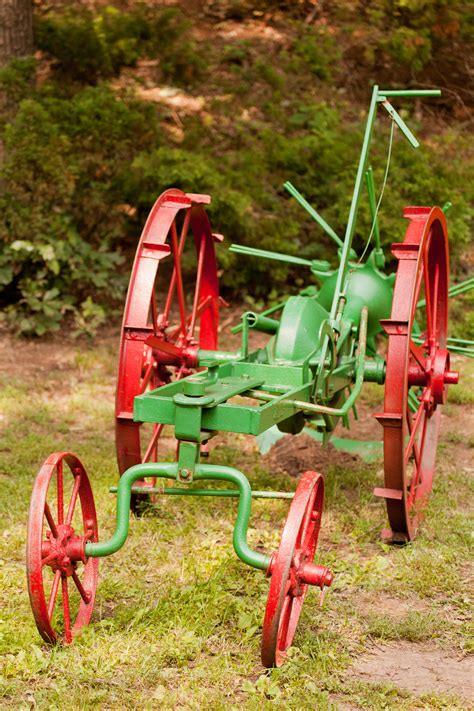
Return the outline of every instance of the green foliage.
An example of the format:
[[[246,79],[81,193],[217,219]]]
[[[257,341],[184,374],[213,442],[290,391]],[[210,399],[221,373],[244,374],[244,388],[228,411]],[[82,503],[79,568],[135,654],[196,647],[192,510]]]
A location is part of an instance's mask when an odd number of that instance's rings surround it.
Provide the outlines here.
[[[160,9],[147,7],[143,4],[139,4],[129,12],[122,12],[111,6],[106,6],[95,14],[79,6],[63,14],[51,13],[38,19],[36,25],[36,41],[39,48],[54,58],[56,67],[62,74],[80,82],[95,83],[100,79],[115,76],[123,66],[133,66],[142,57],[159,57],[161,78],[187,84],[194,80],[204,68],[205,62],[194,43],[187,35],[188,25],[174,8]]]
[[[58,328],[63,316],[69,311],[82,308],[88,297],[112,304],[123,294],[123,282],[116,276],[117,265],[122,262],[120,245],[127,228],[127,217],[120,209],[121,185],[133,155],[155,136],[149,122],[150,108],[126,97],[119,101],[107,87],[85,88],[71,99],[53,98],[44,93],[21,101],[14,119],[4,130],[3,139],[6,156],[1,166],[0,179],[4,187],[0,195],[0,299],[6,307],[5,314],[19,332],[42,335],[45,331]]]
[[[305,73],[309,70],[311,74],[322,80],[331,80],[333,70],[341,59],[341,53],[337,45],[335,36],[323,28],[315,28],[299,23],[294,44],[289,50],[288,69],[292,71]]]
[[[46,76],[44,59],[16,60],[0,71],[0,136],[5,156],[0,168],[0,302],[5,310],[4,318],[22,332],[41,334],[60,325],[65,318],[77,330],[97,327],[107,312],[123,301],[123,292],[138,235],[154,200],[168,186],[213,195],[209,213],[214,227],[228,238],[218,252],[222,288],[257,304],[303,288],[311,277],[306,270],[230,254],[224,247],[233,241],[337,263],[336,247],[281,186],[289,179],[341,236],[344,232],[360,149],[370,82],[364,73],[376,66],[382,81],[400,67],[425,75],[434,47],[443,48],[448,36],[464,36],[454,20],[464,18],[461,6],[455,4],[380,0],[370,4],[347,0],[326,9],[311,2],[267,3],[262,1],[231,4],[242,20],[252,19],[251,31],[222,36],[216,31],[205,52],[194,43],[192,25],[176,9],[138,5],[125,12],[109,6],[92,12],[75,8],[64,13],[47,12],[38,18],[38,43],[54,60],[52,73]],[[451,234],[451,268],[462,278],[464,253],[469,242],[473,207],[474,164],[465,127],[427,123],[421,112],[424,103],[397,101],[395,105],[421,140],[421,149],[414,151],[396,129],[389,180],[380,212],[381,236],[385,247],[402,238],[406,226],[401,211],[405,204],[454,204],[447,218]],[[132,94],[108,87],[105,81],[145,57],[151,58],[136,76],[137,85],[155,86],[164,81],[187,85],[187,90],[203,97],[203,108],[197,111],[138,101]],[[377,122],[371,154],[377,193],[382,183],[388,147],[387,118],[383,113]],[[360,254],[370,229],[370,213],[363,193],[354,244]],[[354,81],[361,83],[363,107],[345,87],[345,75],[355,55],[361,62]],[[466,330],[467,309],[454,309],[459,334]],[[209,4],[209,13],[224,18],[231,3]],[[278,31],[268,40],[262,20]],[[200,74],[204,54],[209,68]],[[127,86],[135,74],[126,72]],[[41,85],[35,82],[38,66]]]

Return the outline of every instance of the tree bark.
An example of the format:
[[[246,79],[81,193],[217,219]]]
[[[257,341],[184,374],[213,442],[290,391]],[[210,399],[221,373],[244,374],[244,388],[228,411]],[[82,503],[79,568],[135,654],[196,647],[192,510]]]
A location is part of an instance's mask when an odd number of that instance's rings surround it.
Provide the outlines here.
[[[33,53],[33,7],[32,0],[0,0],[0,66],[2,66],[14,57],[20,57],[29,55]]]

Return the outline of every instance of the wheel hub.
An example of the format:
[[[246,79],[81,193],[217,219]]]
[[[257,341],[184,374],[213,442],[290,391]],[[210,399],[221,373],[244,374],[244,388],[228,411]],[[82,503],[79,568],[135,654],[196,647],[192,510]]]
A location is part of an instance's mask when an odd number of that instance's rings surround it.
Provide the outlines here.
[[[411,365],[408,370],[408,386],[421,386],[427,388],[423,398],[426,409],[434,409],[436,406],[445,402],[447,393],[447,385],[453,384],[457,384],[459,379],[459,372],[450,370],[450,356],[448,350],[443,348],[436,348],[425,360],[423,366],[418,365]]]
[[[69,525],[56,525],[57,537],[50,531],[45,532],[48,540],[42,542],[41,551],[44,563],[50,566],[54,572],[60,570],[63,575],[67,576],[71,576],[76,569],[78,561],[86,562],[85,549],[85,544],[88,539],[87,535],[79,536],[75,535],[75,529]]]

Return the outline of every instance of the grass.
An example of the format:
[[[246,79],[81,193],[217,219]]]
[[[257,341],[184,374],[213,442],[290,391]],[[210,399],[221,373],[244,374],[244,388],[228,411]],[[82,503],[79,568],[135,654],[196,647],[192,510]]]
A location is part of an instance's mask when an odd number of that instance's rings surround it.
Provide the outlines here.
[[[327,474],[327,494],[319,559],[333,568],[336,580],[321,609],[317,605],[317,591],[309,591],[295,641],[285,667],[266,673],[259,664],[261,626],[268,588],[266,577],[236,561],[231,542],[236,503],[230,500],[161,500],[157,509],[132,520],[130,536],[123,550],[102,562],[96,609],[91,623],[70,647],[48,648],[37,633],[30,610],[24,574],[24,548],[28,503],[34,476],[42,460],[53,450],[72,449],[83,460],[93,482],[101,537],[109,536],[114,527],[114,498],[107,490],[116,480],[113,435],[114,348],[107,344],[94,347],[62,346],[62,365],[19,378],[8,372],[2,376],[0,402],[2,434],[0,445],[0,510],[4,528],[0,541],[0,649],[2,669],[1,708],[88,709],[92,708],[197,709],[330,709],[345,705],[369,709],[462,708],[461,699],[436,692],[417,697],[392,685],[367,682],[349,672],[352,662],[377,644],[402,640],[441,648],[448,654],[464,655],[469,649],[469,589],[467,566],[471,537],[467,504],[470,483],[458,451],[467,449],[469,433],[460,432],[456,442],[446,436],[442,442],[435,488],[423,530],[417,541],[403,548],[390,548],[380,542],[378,533],[385,520],[384,508],[370,493],[380,477],[380,463],[346,470],[333,466]],[[258,456],[241,437],[227,437],[213,450],[211,460],[234,465],[247,473],[256,488],[295,488],[295,479],[267,471]],[[277,546],[288,506],[285,502],[254,502],[250,542],[270,550]],[[450,419],[462,416],[467,406],[450,397]]]

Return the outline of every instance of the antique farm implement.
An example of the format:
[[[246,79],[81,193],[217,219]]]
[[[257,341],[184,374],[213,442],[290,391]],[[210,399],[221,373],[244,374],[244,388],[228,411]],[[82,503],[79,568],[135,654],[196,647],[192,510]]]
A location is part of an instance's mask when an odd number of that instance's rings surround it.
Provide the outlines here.
[[[396,125],[415,148],[419,143],[389,101],[393,98],[439,96],[436,90],[384,91],[374,86],[345,236],[341,238],[289,183],[287,188],[339,246],[339,267],[334,270],[326,261],[310,260],[234,245],[232,251],[297,264],[309,269],[316,283],[262,313],[245,312],[238,327],[241,347],[231,351],[218,349],[219,290],[214,247],[222,238],[213,234],[204,208],[211,198],[168,189],[156,202],[145,225],[133,267],[122,326],[116,404],[116,440],[119,471],[116,530],[109,540],[99,540],[94,500],[86,470],[72,453],[55,453],[45,461],[36,479],[30,509],[27,555],[29,594],[38,629],[45,640],[70,642],[75,632],[90,620],[96,592],[99,558],[116,553],[125,543],[129,529],[129,510],[145,497],[158,495],[231,496],[239,499],[233,538],[234,550],[244,563],[264,571],[271,579],[263,627],[262,660],[265,666],[281,665],[294,636],[308,586],[330,587],[333,573],[314,562],[323,507],[324,478],[313,470],[303,473],[295,493],[255,492],[242,471],[201,460],[208,441],[219,431],[258,435],[275,426],[284,432],[297,434],[307,422],[328,441],[339,421],[346,423],[366,380],[385,386],[384,409],[375,415],[383,427],[385,482],[374,493],[386,501],[390,526],[386,536],[397,542],[413,539],[432,486],[440,416],[448,385],[457,383],[458,373],[451,371],[448,347],[448,242],[445,215],[440,207],[406,207],[408,226],[404,240],[391,246],[397,272],[386,273],[377,220],[378,209],[368,157],[377,108],[383,107]],[[264,552],[250,548],[247,537],[252,498],[292,498],[278,551]],[[364,182],[367,186],[373,226],[360,259],[351,248]],[[176,461],[162,461],[164,427],[171,426],[177,442]],[[189,274],[192,259],[195,263],[195,286],[186,293],[182,272]],[[269,335],[265,346],[251,349],[252,335],[256,330]],[[387,336],[382,356],[375,350],[378,333]],[[64,506],[66,485],[70,487],[69,503]],[[213,489],[202,486],[209,482],[220,482]],[[62,605],[56,605],[60,586]],[[454,350],[466,346],[453,341]],[[71,591],[78,598],[73,609]]]

